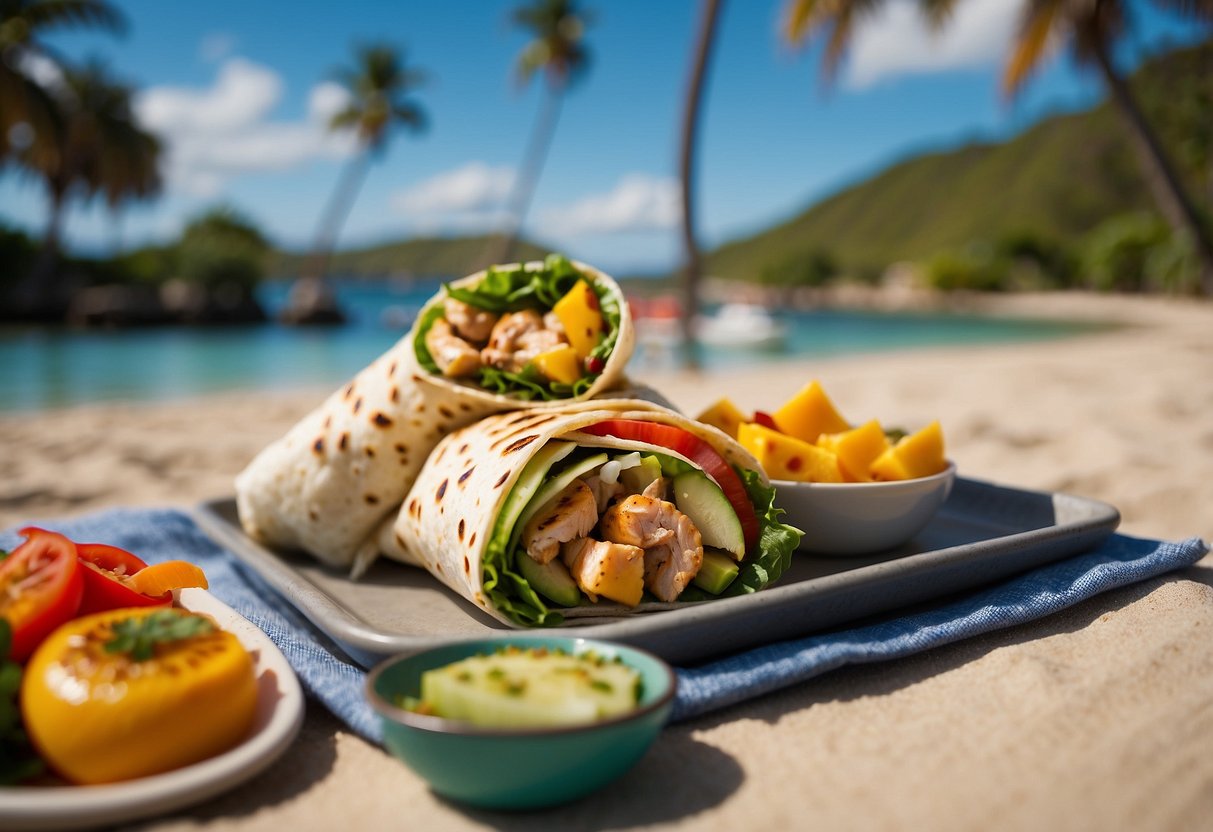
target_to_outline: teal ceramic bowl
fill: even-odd
[[[452,643],[418,654],[389,659],[372,670],[366,682],[367,697],[382,719],[386,748],[431,784],[437,794],[478,807],[498,809],[529,809],[557,805],[582,797],[621,776],[642,757],[670,717],[677,677],[666,663],[646,651],[608,642],[566,637],[527,637],[515,639],[490,639]],[[585,725],[553,728],[497,729],[415,713],[397,706],[398,696],[419,696],[422,672],[511,644],[523,647],[544,647],[576,654],[591,650],[609,659],[617,658],[640,673],[643,693],[636,709],[622,716]]]

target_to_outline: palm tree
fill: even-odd
[[[18,293],[18,302],[33,314],[53,314],[61,296],[57,267],[65,208],[73,197],[86,202],[100,195],[114,212],[126,201],[155,197],[162,187],[159,171],[160,141],[138,124],[131,108],[132,89],[112,78],[102,63],[92,62],[79,69],[63,69],[59,85],[53,90],[55,131],[49,143],[41,138],[19,156],[22,163],[40,177],[48,190],[49,216],[38,261]]]
[[[694,371],[700,367],[698,344],[695,326],[700,306],[701,260],[694,227],[694,166],[700,109],[704,84],[716,32],[721,0],[704,0],[687,93],[684,104],[680,148],[680,169],[682,212],[682,227],[685,259],[683,274],[683,299],[680,320],[684,351],[684,365]]]
[[[1114,65],[1111,56],[1116,42],[1128,31],[1128,3],[1124,0],[1025,0],[1020,25],[1001,81],[1005,95],[1014,96],[1040,64],[1055,43],[1068,42],[1078,62],[1098,69],[1129,131],[1154,200],[1175,231],[1190,235],[1203,266],[1201,285],[1204,295],[1213,296],[1213,248],[1208,229],[1184,189],[1171,160],[1143,116],[1128,84]],[[824,61],[827,77],[833,73],[845,51],[857,22],[885,5],[883,0],[788,0],[784,35],[794,44],[802,43],[821,30],[829,30]],[[1183,13],[1207,21],[1213,20],[1213,0],[1153,0],[1163,10]],[[921,11],[934,26],[942,26],[948,21],[961,0],[918,0]]]
[[[406,67],[402,53],[391,45],[377,44],[357,48],[355,65],[338,69],[335,74],[350,96],[348,104],[330,118],[329,129],[335,131],[355,131],[359,150],[347,163],[318,225],[311,257],[303,277],[318,280],[324,276],[340,230],[351,208],[371,163],[385,154],[389,140],[398,125],[416,133],[426,127],[426,116],[421,107],[407,96],[424,83],[425,75],[419,70]]]
[[[60,63],[42,41],[42,36],[55,30],[78,27],[97,27],[120,33],[124,27],[124,19],[116,8],[103,0],[0,0],[0,165],[18,150],[24,151],[27,158],[54,153],[55,142],[50,138],[58,127],[55,102],[48,91],[26,73],[25,64],[32,57],[39,57]],[[25,125],[26,140],[18,147],[10,147],[10,142],[20,125]],[[38,161],[43,164],[54,163],[43,158]]]
[[[538,74],[542,74],[546,83],[545,95],[533,126],[520,170],[513,183],[507,201],[508,230],[496,243],[496,248],[488,262],[500,262],[511,258],[527,213],[556,128],[565,92],[588,71],[589,53],[584,44],[584,32],[592,18],[590,13],[580,10],[574,0],[536,0],[531,5],[518,8],[513,12],[512,22],[530,32],[534,37],[518,56],[516,67],[520,84],[526,85]]]

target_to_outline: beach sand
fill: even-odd
[[[682,826],[697,828],[1208,829],[1213,806],[1213,558],[1194,569],[1108,594],[1042,621],[891,663],[851,669],[667,730],[647,758],[613,789],[566,808],[537,815],[500,815],[465,810],[435,797],[411,773],[338,726],[318,705],[312,705],[301,741],[280,765],[224,797],[158,823],[157,828],[191,828],[213,822],[234,828],[387,828],[407,817],[412,828],[576,829]],[[1213,303],[1083,295],[1031,295],[973,301],[983,311],[1119,322],[1117,329],[1048,342],[918,350],[826,360],[798,360],[712,375],[650,374],[639,376],[691,414],[725,393],[743,408],[772,409],[812,378],[819,379],[848,419],[916,427],[938,418],[962,475],[1025,488],[1062,491],[1106,501],[1121,510],[1121,531],[1147,538],[1213,537]],[[232,492],[232,478],[256,451],[282,433],[329,391],[284,394],[230,394],[173,403],[101,405],[0,417],[5,476],[0,482],[0,528],[116,506],[187,505]]]

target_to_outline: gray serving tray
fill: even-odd
[[[792,566],[777,585],[759,593],[622,618],[581,619],[560,628],[561,634],[614,640],[646,648],[672,662],[684,664],[830,628],[985,585],[1092,548],[1108,536],[1119,524],[1119,512],[1108,504],[1072,495],[1022,490],[961,478],[936,516],[909,544],[881,555],[862,557],[825,557],[796,552]],[[519,639],[534,631],[517,631],[486,615],[423,570],[380,560],[357,582],[301,553],[272,551],[246,537],[239,524],[233,498],[204,502],[194,514],[206,533],[252,568],[355,660],[368,667],[388,655],[418,651],[452,640],[499,636]]]

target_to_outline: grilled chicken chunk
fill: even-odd
[[[594,495],[598,512],[602,513],[614,498],[622,493],[624,489],[622,484],[618,481],[611,483],[606,483],[596,474],[582,478]]]
[[[474,347],[454,333],[449,322],[440,318],[434,322],[425,337],[425,344],[434,360],[447,378],[460,378],[474,375],[482,366],[481,354]]]
[[[538,354],[568,341],[562,332],[546,327],[548,316],[542,317],[534,310],[524,310],[517,312],[504,314],[493,327],[488,345],[481,352],[482,361],[497,368],[515,372],[520,371]]]
[[[642,495],[633,495],[607,509],[602,519],[600,529],[602,536],[609,541],[642,547],[645,551],[644,586],[662,601],[673,601],[678,597],[698,572],[703,560],[702,538],[695,525],[670,502]]]
[[[553,560],[560,551],[560,544],[588,535],[597,523],[598,515],[594,494],[584,482],[578,478],[548,502],[529,520],[522,532],[521,541],[529,557],[543,565]]]
[[[579,538],[563,545],[561,556],[570,573],[580,589],[596,600],[596,596],[602,596],[629,606],[634,606],[640,602],[644,586],[644,550],[636,546],[598,541],[588,538]]]
[[[495,313],[477,308],[451,297],[447,297],[444,301],[445,316],[457,335],[474,344],[483,345],[488,341],[498,317]]]

